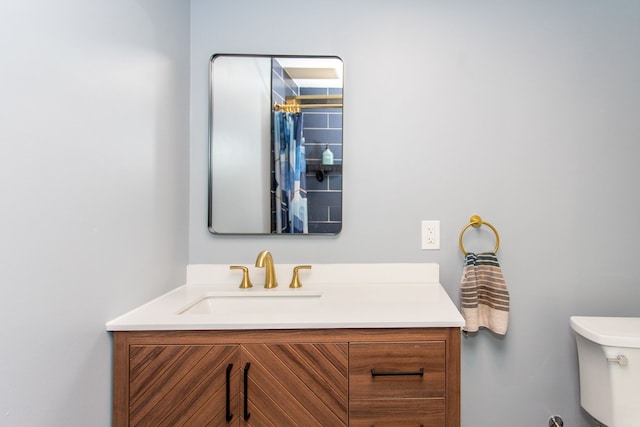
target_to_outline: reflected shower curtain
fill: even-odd
[[[306,164],[304,140],[302,133],[302,113],[290,113],[278,111],[274,113],[274,173],[276,233],[308,233],[307,199],[305,174],[306,170]]]

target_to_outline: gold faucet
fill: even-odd
[[[270,252],[266,250],[262,250],[258,255],[256,261],[255,266],[261,268],[265,267],[265,280],[264,287],[268,289],[274,288],[278,286],[272,256]]]

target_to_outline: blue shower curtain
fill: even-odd
[[[304,140],[302,129],[303,125],[302,113],[290,113],[278,111],[274,113],[274,172],[276,233],[308,233],[307,199],[305,174],[306,170],[306,164]]]

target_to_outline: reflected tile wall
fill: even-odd
[[[309,233],[339,233],[342,226],[342,171],[328,171],[320,182],[316,177],[316,170],[310,167],[306,174],[309,226]],[[305,142],[305,151],[308,164],[317,164],[321,163],[322,153],[328,145],[333,154],[335,164],[342,164],[343,153],[342,148],[342,109],[306,109],[303,118]],[[293,95],[342,94],[342,89],[326,88],[298,88],[275,60],[273,66],[272,92],[273,102],[284,103],[285,97]],[[275,224],[275,208],[272,208],[272,224]]]
[[[307,194],[309,210],[309,231],[315,233],[336,233],[341,230],[342,222],[342,171],[333,171],[325,173],[322,181],[317,180],[315,169],[310,168],[306,175],[307,183]],[[334,164],[342,164],[343,157],[342,130],[342,109],[309,109],[304,111],[304,132],[307,164],[320,164],[322,157],[322,153],[328,145],[334,156]],[[339,94],[343,93],[340,89],[317,88],[300,88],[300,95]]]

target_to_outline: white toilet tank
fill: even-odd
[[[610,427],[640,427],[640,318],[620,317],[592,317],[572,316],[569,323],[576,334],[579,366],[581,406],[596,420]]]

